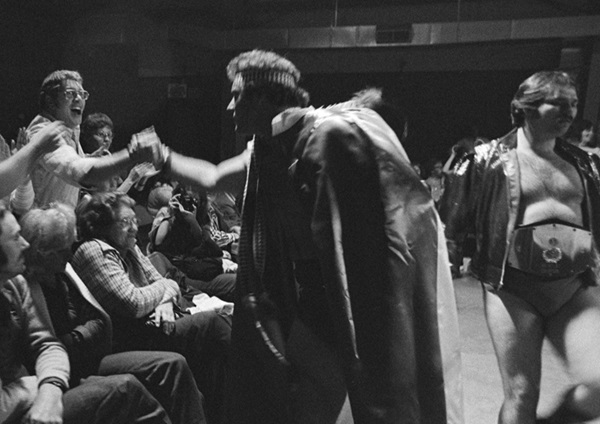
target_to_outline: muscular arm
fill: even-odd
[[[198,185],[207,190],[239,192],[244,183],[246,166],[249,162],[250,156],[250,152],[246,150],[240,154],[215,165],[205,160],[188,157],[174,152],[171,153],[169,174],[174,177],[186,183]]]

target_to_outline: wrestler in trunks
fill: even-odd
[[[600,415],[600,367],[600,293],[597,286],[600,270],[597,251],[600,240],[600,180],[598,159],[561,139],[577,114],[578,98],[575,83],[568,74],[561,72],[538,72],[520,84],[511,104],[514,130],[502,138],[477,147],[475,153],[465,156],[455,167],[442,202],[440,211],[450,245],[460,243],[468,232],[474,233],[477,243],[470,270],[483,283],[486,318],[499,364],[505,395],[498,423],[569,423],[586,421]],[[546,336],[565,361],[575,383],[565,394],[560,404],[548,417],[536,418],[541,376],[541,348]]]

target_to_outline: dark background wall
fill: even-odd
[[[139,11],[127,12],[134,19],[93,12],[93,29],[75,25],[85,13],[69,13],[68,9],[51,7],[41,13],[21,9],[14,4],[0,19],[0,133],[8,139],[15,137],[18,127],[27,125],[37,112],[37,95],[42,79],[55,69],[77,69],[83,74],[85,87],[91,94],[84,113],[103,112],[112,117],[116,127],[115,147],[125,146],[132,133],[154,124],[163,141],[179,152],[217,162],[238,152],[243,143],[235,139],[230,113],[225,111],[229,98],[229,84],[224,74],[225,65],[238,52],[230,50],[212,50],[190,43],[159,40],[155,43],[146,36],[147,25],[160,27],[161,23]],[[480,43],[426,47],[406,47],[359,49],[304,49],[278,52],[287,55],[303,72],[302,85],[311,93],[312,105],[319,106],[346,100],[355,92],[367,86],[382,87],[386,96],[404,110],[409,119],[409,137],[405,147],[412,161],[427,162],[431,157],[445,158],[451,145],[476,126],[480,135],[492,138],[502,135],[510,129],[509,102],[519,83],[534,71],[559,67],[561,63],[562,40]],[[171,99],[167,95],[169,83],[186,83],[187,98]],[[119,19],[125,19],[125,28],[117,28]]]

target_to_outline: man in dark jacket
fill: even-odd
[[[459,341],[454,297],[442,228],[430,194],[414,172],[397,136],[379,115],[370,109],[341,106],[317,110],[306,107],[308,96],[297,84],[301,74],[291,62],[275,53],[256,50],[242,54],[231,61],[226,71],[232,83],[232,109],[238,134],[255,138],[246,152],[216,166],[172,153],[166,166],[176,177],[212,189],[236,190],[228,184],[249,168],[244,199],[232,341],[232,368],[228,410],[231,423],[332,423],[351,418],[356,423],[462,423]]]

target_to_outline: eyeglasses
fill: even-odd
[[[99,132],[94,135],[96,136],[105,139],[113,139],[113,133],[107,133]]]
[[[88,99],[89,97],[89,92],[82,90],[81,91],[72,89],[68,89],[63,92],[66,99],[69,100],[74,100],[79,95],[84,101]]]
[[[116,221],[118,225],[124,228],[127,227],[131,227],[134,225],[138,226],[138,220],[136,216],[131,216],[133,217],[127,217],[119,219]]]

